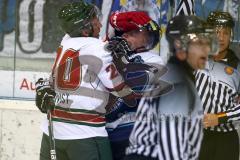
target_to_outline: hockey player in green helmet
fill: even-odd
[[[47,95],[51,95],[55,99],[54,107],[52,111],[53,137],[50,137],[55,139],[56,153],[57,160],[112,160],[111,151],[105,126],[105,122],[106,107],[110,93],[118,97],[126,97],[135,93],[126,84],[122,76],[120,75],[112,61],[112,53],[119,55],[127,55],[138,49],[148,50],[155,46],[158,37],[148,28],[152,28],[148,25],[152,19],[144,12],[125,12],[120,22],[124,22],[124,24],[134,24],[135,30],[125,30],[122,36],[113,48],[112,52],[108,51],[105,46],[109,42],[103,42],[98,38],[101,26],[99,10],[94,5],[82,1],[70,3],[62,7],[58,13],[59,23],[65,33],[59,46],[52,71],[50,83],[45,83],[40,79],[36,85],[36,104],[40,111],[45,113],[49,106],[46,102]],[[48,122],[46,117],[42,125],[43,136],[41,145],[40,160],[50,160],[50,146],[49,139]],[[139,24],[146,28],[139,29]],[[158,31],[155,32],[159,35]]]

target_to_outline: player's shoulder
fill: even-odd
[[[163,61],[162,57],[155,53],[151,51],[147,51],[145,52],[139,53],[136,55],[140,55],[144,62],[149,63],[155,63],[159,64],[164,65],[164,61]]]
[[[240,77],[240,73],[238,68],[232,67],[234,66],[227,64],[229,63],[219,62],[215,62],[214,60],[210,59],[209,62],[209,71],[208,69],[209,73],[210,73],[222,78],[223,80],[225,76],[226,80],[227,79],[235,77],[239,78]]]
[[[93,46],[98,47],[99,46],[103,46],[105,43],[100,39],[92,37],[85,37],[85,40],[84,40],[88,45],[92,47]]]
[[[67,33],[63,38],[61,43],[66,44],[68,44],[74,46],[74,45],[81,46],[99,46],[104,44],[105,43],[101,40],[97,38],[93,37],[70,37]]]
[[[63,46],[66,48],[71,48],[75,50],[81,50],[81,54],[98,55],[104,54],[107,51],[104,48],[105,42],[97,38],[91,37],[73,37],[73,38],[66,34],[63,38],[61,44]]]
[[[103,42],[102,40],[95,38],[91,37],[87,37],[85,42],[86,42],[84,46],[82,47],[82,51],[87,52],[88,54],[100,56],[104,56],[109,53],[107,52],[109,51],[105,50],[105,48],[106,42]]]

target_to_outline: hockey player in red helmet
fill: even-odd
[[[146,84],[148,84],[151,80],[151,72],[147,72],[141,69],[143,67],[147,64],[154,65],[160,71],[163,66],[163,61],[161,57],[156,54],[149,51],[154,48],[159,41],[160,33],[159,25],[150,18],[146,12],[140,11],[131,11],[129,12],[119,12],[113,13],[110,17],[110,25],[114,28],[115,32],[115,36],[110,39],[108,48],[110,48],[116,44],[124,44],[129,46],[129,52],[126,53],[126,59],[130,59],[130,63],[136,64],[135,70],[129,70],[127,63],[123,64],[118,62],[122,60],[122,53],[115,49],[116,54],[115,59],[116,68],[118,68],[119,72],[123,74],[123,77],[128,77],[133,85],[138,86],[137,91],[142,90]],[[135,115],[138,105],[140,98],[132,101],[135,101],[134,105],[129,106],[129,105],[124,103],[124,102],[121,98],[111,97],[110,96],[109,103],[107,106],[109,108],[108,113],[106,116],[107,123],[106,126],[108,133],[114,160],[122,160],[125,155],[125,150],[129,143],[129,137],[134,125],[135,119]],[[141,84],[137,82],[141,79],[143,80]],[[155,73],[153,77],[158,77]],[[126,70],[125,74],[123,72]],[[127,74],[129,72],[132,74]]]

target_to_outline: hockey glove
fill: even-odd
[[[41,112],[43,113],[47,113],[47,110],[55,108],[54,107],[54,98],[56,94],[54,90],[51,87],[48,80],[46,79],[40,78],[36,83],[36,97],[35,101],[36,105]]]
[[[130,46],[129,46],[127,41],[124,38],[116,36],[110,39],[108,44],[107,45],[107,49],[112,52],[113,52],[114,55],[118,58],[124,56],[130,56],[135,53],[131,50]]]
[[[129,46],[127,41],[121,37],[114,37],[110,39],[108,44],[106,45],[106,49],[112,53],[113,61],[113,62],[117,68],[118,71],[121,72],[122,72],[128,63],[130,62],[129,59],[130,56],[135,53],[135,52],[130,49],[130,46]]]

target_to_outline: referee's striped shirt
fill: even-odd
[[[208,130],[224,132],[231,131],[237,128],[238,125],[233,122],[240,119],[240,105],[236,104],[236,99],[238,95],[240,84],[239,86],[240,80],[240,74],[234,66],[230,66],[223,62],[216,62],[210,59],[206,69],[197,71],[196,74],[196,83],[197,89],[203,104],[203,109],[205,114],[208,113],[215,113],[213,114],[222,113],[226,113],[227,117],[227,122],[218,125],[218,126],[206,128]]]
[[[128,154],[136,154],[161,160],[195,160],[198,158],[202,137],[202,107],[194,85],[190,79],[186,80],[185,77],[180,77],[185,74],[179,67],[168,65],[169,71],[161,79],[173,84],[174,89],[168,93],[157,98],[146,98],[141,100],[136,115],[136,121],[130,137],[130,145],[125,152]]]

